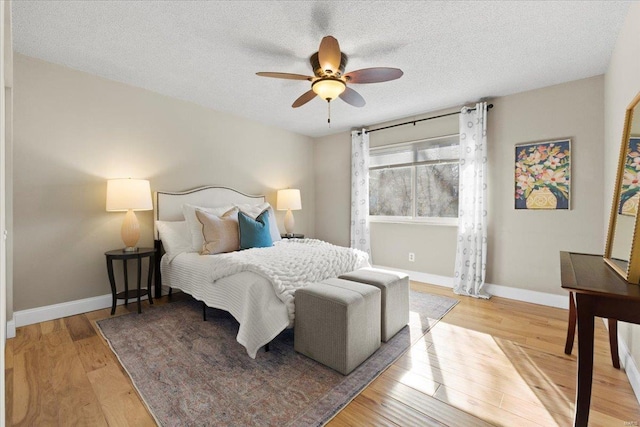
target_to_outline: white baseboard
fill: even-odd
[[[7,339],[14,338],[16,334],[16,329],[15,322],[13,319],[6,322],[6,337]]]
[[[487,292],[492,295],[509,299],[558,308],[567,309],[569,308],[569,300],[568,295],[560,295],[522,289],[492,284],[487,284],[486,287]]]
[[[485,288],[488,293],[492,295],[509,299],[559,308],[568,309],[569,305],[568,295],[558,295],[522,289],[487,283]],[[453,277],[443,276],[394,268],[383,266],[375,266],[373,267],[401,272],[408,274],[411,280],[451,288],[453,288]]]
[[[619,361],[622,369],[624,369],[637,400],[640,404],[640,372],[632,357],[628,348],[620,333],[618,333],[618,341]],[[608,323],[607,319],[602,319],[606,328],[608,329]]]
[[[70,316],[111,307],[112,301],[112,295],[108,294],[95,297],[46,306],[14,312],[13,320],[7,321],[7,338],[13,338],[16,334],[16,328],[23,326]],[[125,300],[118,300],[116,305],[123,305]],[[163,295],[167,294],[168,290],[163,287]],[[146,301],[149,297],[145,295],[141,299]],[[135,304],[131,299],[129,301],[130,304]]]

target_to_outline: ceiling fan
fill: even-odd
[[[345,67],[348,60],[347,54],[341,52],[337,39],[331,36],[325,36],[321,41],[318,51],[309,58],[314,73],[314,77],[298,74],[275,72],[257,72],[257,76],[297,80],[306,80],[311,82],[311,89],[294,101],[292,107],[297,108],[305,104],[317,96],[329,102],[339,96],[345,102],[356,107],[361,107],[365,106],[365,100],[359,93],[347,86],[347,84],[359,84],[383,82],[398,79],[403,75],[403,71],[397,68],[380,67],[361,69],[344,74]]]

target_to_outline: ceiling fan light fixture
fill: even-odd
[[[330,101],[336,98],[345,91],[346,87],[345,82],[340,79],[334,78],[323,78],[315,81],[312,85],[312,90],[320,97],[325,100]]]
[[[311,55],[310,62],[315,76],[307,76],[299,74],[276,72],[257,72],[257,76],[294,80],[309,80],[312,84],[312,88],[300,96],[291,104],[292,108],[299,108],[318,96],[326,101],[330,116],[330,109],[331,101],[339,97],[346,103],[355,107],[364,107],[366,103],[364,99],[358,92],[347,86],[353,84],[377,83],[390,81],[400,78],[403,74],[402,69],[386,67],[378,67],[366,68],[344,73],[348,59],[347,55],[341,52],[337,39],[331,36],[324,36],[321,42],[318,51]]]

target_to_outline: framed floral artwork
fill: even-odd
[[[620,196],[620,203],[618,213],[624,215],[635,216],[637,212],[640,193],[640,137],[630,137],[626,160],[624,166],[624,172],[622,180]]]
[[[517,144],[515,148],[515,209],[570,209],[571,159],[571,139],[566,139],[552,141]]]

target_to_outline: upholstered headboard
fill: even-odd
[[[261,195],[248,195],[233,189],[227,187],[215,186],[204,186],[199,188],[178,192],[158,191],[154,193],[153,201],[154,203],[154,232],[155,246],[157,253],[155,258],[156,262],[155,276],[156,296],[160,296],[161,292],[160,261],[163,251],[161,242],[159,238],[156,221],[179,221],[184,220],[182,208],[183,204],[189,204],[204,207],[218,207],[231,204],[259,204],[265,202],[265,196]]]
[[[158,239],[157,229],[155,226],[155,221],[179,221],[184,219],[182,208],[183,204],[189,204],[204,207],[218,207],[231,204],[259,204],[265,202],[265,196],[261,195],[248,195],[230,188],[217,186],[204,186],[197,188],[180,192],[176,192],[158,191],[154,193],[154,238]]]

